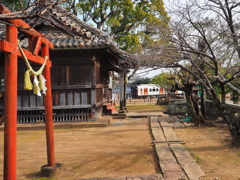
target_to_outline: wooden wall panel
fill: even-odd
[[[66,105],[66,97],[65,92],[60,92],[59,94],[60,104],[59,105],[61,106]]]
[[[36,99],[37,101],[36,106],[44,106],[44,95],[40,96],[42,97],[37,96]]]
[[[26,69],[25,67],[20,67],[22,66],[18,67],[18,90],[23,90],[24,84],[24,76]]]
[[[64,66],[52,67],[51,71],[52,75],[52,83],[53,87],[62,86],[84,85],[91,85],[92,83],[93,75],[92,71],[93,67],[92,65],[83,65],[81,66]]]
[[[59,92],[60,91],[52,91],[52,93],[53,103],[52,101],[53,106],[59,106],[60,105]]]
[[[85,105],[88,104],[89,104],[89,102],[88,93],[86,91],[82,91],[81,94],[81,104]]]
[[[17,107],[21,107],[22,105],[21,106],[22,102],[21,98],[22,100],[21,96],[18,95],[17,98]]]
[[[90,89],[76,89],[72,90],[70,89],[66,89],[68,90],[54,91],[53,92],[53,106],[66,106],[71,105],[69,106],[80,105],[90,105],[91,100],[90,91],[91,93]],[[25,108],[32,107],[30,108],[44,107],[44,103],[43,94],[41,97],[34,94],[30,91],[26,92],[22,92],[18,94],[18,108],[22,108],[21,107]]]
[[[25,93],[23,94],[21,100],[22,98],[22,106],[20,107],[29,107],[29,98],[28,94]]]
[[[81,101],[80,92],[76,91],[75,93],[74,91],[74,105],[80,105],[81,103]]]
[[[96,84],[101,84],[101,79],[100,68],[100,64],[98,63],[96,63]]]
[[[34,94],[30,94],[29,99],[30,97],[29,102],[29,107],[36,107],[36,103],[37,105],[36,100],[36,95]]]
[[[53,67],[51,68],[52,88],[53,101],[53,105],[56,109],[58,107],[63,108],[68,105],[74,106],[89,105],[85,107],[87,107],[97,103],[101,103],[103,99],[103,87],[104,79],[107,79],[109,77],[105,77],[106,73],[105,66],[102,66],[99,58],[93,59],[96,54],[90,52],[90,51],[82,55],[70,53],[66,56],[62,51],[57,51],[55,55],[57,57],[51,56],[51,59],[53,63]],[[30,107],[34,109],[39,107],[43,108],[44,104],[43,96],[41,97],[34,95],[32,91],[27,91],[23,90],[24,84],[24,76],[26,69],[24,62],[20,60],[18,71],[18,88],[19,92],[18,97],[18,107],[21,108],[21,107],[26,108]],[[108,91],[105,90],[105,98],[109,97]],[[36,70],[40,67],[33,65],[35,70]],[[0,100],[0,105],[2,102],[0,98]],[[34,79],[31,77],[32,81]]]
[[[69,91],[65,94],[67,94],[67,105],[74,105],[74,104],[73,101],[74,103],[73,98],[73,91]]]
[[[57,86],[57,85],[61,86],[62,85],[66,85],[66,67],[62,66],[58,66],[58,67],[51,68],[51,74],[52,86]]]

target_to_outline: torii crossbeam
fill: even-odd
[[[5,52],[5,75],[4,110],[4,176],[4,180],[16,180],[17,176],[17,135],[17,84],[18,58],[23,58],[17,46],[18,42],[18,31],[22,33],[28,37],[29,41],[29,50],[23,50],[25,54],[29,61],[39,64],[43,64],[45,55],[49,57],[49,49],[53,49],[54,45],[26,23],[22,20],[18,19],[8,19],[5,21],[9,24],[6,27],[6,36],[5,40],[0,40],[0,51]],[[44,97],[46,132],[47,150],[47,154],[48,162],[47,166],[52,167],[56,166],[55,162],[54,145],[53,119],[52,116],[52,102],[51,79],[50,71],[51,63],[50,58],[48,58],[46,65],[44,69],[43,74],[46,80],[46,85],[47,89],[46,94]],[[0,5],[0,14],[9,13],[11,12],[2,5]],[[41,49],[41,55],[38,55],[38,53]]]

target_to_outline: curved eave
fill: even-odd
[[[64,47],[51,49],[56,51],[65,50],[90,50],[103,49],[107,49],[111,50],[112,53],[119,58],[126,61],[126,64],[130,64],[130,68],[132,69],[133,67],[133,69],[138,67],[138,65],[137,56],[130,54],[127,55],[131,56],[133,57],[127,57],[115,50],[117,48],[115,48],[111,46],[97,46],[93,47]]]

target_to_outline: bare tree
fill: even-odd
[[[170,25],[171,33],[166,33],[165,38],[169,40],[169,43],[161,46],[152,47],[150,51],[143,57],[143,61],[153,57],[153,61],[149,62],[152,66],[177,68],[178,78],[179,76],[176,87],[185,91],[189,103],[193,107],[195,103],[192,97],[192,91],[194,86],[199,85],[203,88],[207,95],[220,110],[221,114],[229,125],[229,129],[232,133],[234,141],[233,144],[240,147],[240,137],[238,127],[233,127],[227,113],[225,113],[225,108],[226,86],[228,86],[239,93],[239,89],[231,83],[240,73],[239,67],[240,51],[239,40],[240,20],[239,16],[240,10],[240,2],[233,0],[206,0],[202,1],[192,0],[184,4],[180,4],[175,1],[171,3],[171,12],[168,14],[172,15],[172,20]],[[204,119],[200,112],[195,108],[191,108],[193,117],[197,126]],[[218,88],[220,91],[221,97],[218,96]]]
[[[18,0],[20,1],[17,1],[18,5],[17,11],[11,12],[6,12],[6,10],[4,9],[2,9],[3,12],[0,16],[1,23],[3,23],[5,24],[7,19],[20,19],[35,18],[40,16],[47,12],[50,9],[57,5],[68,1],[66,0],[59,0],[53,1],[55,0],[50,0],[40,1],[42,0],[29,1],[27,2],[22,0]],[[11,3],[14,4],[14,2]],[[7,6],[6,8],[8,8]]]

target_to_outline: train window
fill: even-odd
[[[153,92],[155,92],[155,89],[153,89]]]
[[[158,91],[158,88],[155,90]]]
[[[150,89],[150,93],[152,90],[153,89]]]

